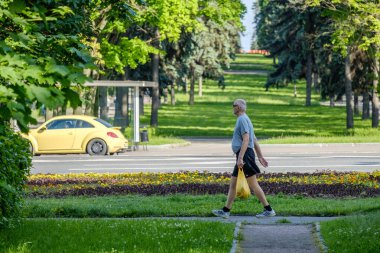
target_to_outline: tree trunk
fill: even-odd
[[[334,107],[335,105],[335,99],[334,95],[329,94],[331,95],[329,95],[330,107]]]
[[[363,101],[362,103],[363,105],[362,120],[365,120],[370,118],[370,112],[369,101],[370,103],[369,98],[369,93],[366,89],[363,93]]]
[[[175,97],[175,91],[174,84],[172,84],[171,87],[171,105],[175,105],[176,102]]]
[[[99,115],[99,88],[101,87],[95,87],[96,91],[93,105],[91,106],[93,107],[92,110],[93,111],[92,115],[96,117],[100,116]]]
[[[185,77],[185,83],[183,87],[183,93],[186,94],[188,89],[188,77]]]
[[[203,93],[203,78],[201,75],[198,80],[199,84],[199,88],[198,93],[199,97],[202,97]]]
[[[163,88],[163,92],[164,102],[162,103],[167,104],[168,104],[168,87],[166,86],[167,87]]]
[[[144,111],[144,93],[140,88],[139,97],[139,114],[140,116],[144,116],[145,112]]]
[[[192,77],[191,75],[191,79],[190,86],[189,96],[189,100],[188,104],[191,105],[195,104],[194,103],[194,94],[195,78],[195,72],[193,69],[191,72]]]
[[[353,108],[352,101],[352,83],[351,68],[350,70],[351,64],[351,51],[349,47],[347,49],[347,55],[345,59],[345,85],[346,105],[346,128],[351,130],[354,126]]]
[[[151,115],[150,124],[153,128],[158,126],[158,110],[160,106],[159,82],[159,55],[157,54],[153,54],[152,57],[152,80],[157,83],[157,87],[153,87],[152,90],[152,98]],[[158,28],[157,30],[156,28],[155,34],[156,40],[154,44],[155,48],[160,49],[160,43],[158,39],[160,35]]]
[[[305,106],[311,106],[311,100],[312,82],[312,55],[310,51],[307,56],[307,60],[306,79],[307,83],[306,84],[306,99]]]
[[[357,117],[359,114],[359,99],[358,92],[356,91],[354,91],[354,113]]]
[[[307,46],[306,73],[306,97],[305,106],[311,106],[312,81],[313,63],[313,46],[311,36],[314,32],[313,25],[313,16],[311,12],[310,11],[306,11],[306,16],[304,28],[306,37]]]
[[[101,119],[108,120],[108,113],[107,96],[107,87],[98,87],[99,97],[100,116]]]
[[[82,106],[79,106],[74,109],[73,110],[73,114],[76,115],[82,115],[83,113],[83,111]]]
[[[294,97],[297,97],[297,86],[295,82],[294,85]]]
[[[318,78],[319,80],[319,76],[318,72],[314,72],[313,74],[314,88],[315,91],[318,95],[320,92],[320,86],[319,82]]]
[[[379,72],[379,60],[377,59],[375,59],[373,70],[374,68],[373,92],[372,93],[372,128],[378,128],[379,126],[379,100],[378,93],[377,88],[378,90]]]
[[[127,125],[128,126],[130,122],[129,121],[129,115],[128,111],[129,98],[128,94],[129,92],[129,88],[125,87],[116,87],[115,111],[114,122],[115,127],[116,126],[120,126],[123,131]],[[124,68],[125,73],[123,76],[123,81],[128,80],[129,76],[129,70],[128,68]]]
[[[129,125],[128,110],[128,88],[124,87],[116,87],[116,95],[115,108],[114,125],[117,126],[124,128],[128,125]]]
[[[94,116],[94,104],[96,103],[96,99],[97,87],[90,87],[84,92],[85,100],[85,108],[84,113],[85,115],[89,115]]]

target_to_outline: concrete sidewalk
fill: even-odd
[[[319,233],[319,222],[332,220],[340,217],[311,217],[289,216],[278,216],[266,218],[258,218],[251,216],[231,216],[227,219],[216,217],[172,217],[167,219],[197,220],[236,223],[235,234],[235,238],[230,253],[314,253],[325,252],[325,248],[323,240]],[[243,238],[239,241],[239,235]]]
[[[252,253],[314,253],[323,252],[324,246],[323,240],[319,233],[319,229],[316,229],[316,223],[322,221],[336,219],[336,217],[285,217],[278,216],[269,218],[259,219],[252,217],[230,217],[234,220],[238,221],[238,226],[240,226],[240,233],[243,238],[235,247],[233,245],[231,252]]]

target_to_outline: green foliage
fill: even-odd
[[[241,21],[241,17],[246,13],[246,8],[244,4],[240,1],[229,0],[229,1],[224,0],[220,0],[210,1],[200,0],[199,3],[200,8],[199,9],[199,14],[207,19],[211,20],[221,25],[228,23],[232,23],[238,26],[239,30],[243,28]]]
[[[147,219],[130,220],[122,219],[34,219],[23,221],[12,229],[0,230],[0,251],[9,253],[16,252],[20,253],[27,252],[72,252],[81,253],[96,252],[103,253],[136,252],[175,253],[179,252],[188,253],[212,253],[229,252],[233,238],[235,224],[230,223],[191,220]]]
[[[138,16],[136,19],[139,24],[148,24],[152,27],[157,28],[160,34],[159,40],[161,41],[166,39],[172,42],[178,40],[182,32],[182,28],[185,28],[185,31],[190,32],[196,29],[201,29],[200,23],[196,20],[196,16],[198,13],[198,0],[188,0],[185,5],[182,0],[147,0],[145,8],[140,11]]]
[[[73,12],[71,8],[78,7],[76,3],[70,3],[66,6],[56,2],[35,1],[34,4],[17,1],[1,1],[4,8],[0,8],[0,21],[2,28],[0,34],[0,122],[8,121],[12,118],[16,119],[22,131],[27,131],[28,124],[37,122],[31,115],[31,107],[36,105],[38,107],[44,104],[49,108],[55,108],[63,104],[67,100],[74,104],[78,104],[79,95],[72,89],[71,84],[82,84],[90,79],[82,72],[87,68],[94,68],[93,61],[89,54],[89,48],[82,43],[89,30],[88,21],[82,9]]]
[[[344,252],[351,253],[362,252],[364,253],[379,252],[380,248],[379,240],[380,222],[380,211],[378,210],[373,212],[330,221],[325,221],[321,222],[321,233],[330,252]]]
[[[119,44],[114,44],[110,43],[107,39],[103,39],[101,45],[100,51],[105,62],[105,66],[110,69],[114,68],[118,73],[124,73],[124,67],[128,65],[131,69],[135,69],[139,64],[143,64],[147,63],[150,59],[149,54],[158,54],[159,50],[149,45],[145,42],[138,38],[130,39],[124,37],[120,39]]]
[[[240,19],[245,10],[244,5],[239,1],[199,1],[199,9],[197,15],[199,24],[203,29],[196,29],[190,32],[184,28],[179,39],[176,43],[170,43],[167,41],[162,42],[162,48],[166,53],[161,62],[163,73],[161,74],[166,82],[163,86],[175,83],[182,84],[184,79],[191,80],[194,88],[194,80],[199,77],[220,78],[223,74],[223,67],[228,67],[231,62],[235,57],[235,53],[238,49],[240,39],[238,35],[242,29],[242,25]]]
[[[0,199],[0,227],[6,225],[7,225],[8,218],[16,216],[18,214],[20,207],[23,189],[27,179],[27,176],[31,167],[31,161],[29,147],[27,141],[18,134],[13,132],[7,125],[1,125],[0,128]]]
[[[380,33],[378,32],[380,29],[380,5],[379,1],[375,0],[366,1],[360,0],[308,0],[307,3],[313,6],[320,6],[324,8],[325,14],[335,20],[332,38],[332,46],[344,56],[347,54],[347,47],[355,46],[364,51],[371,50],[371,46],[380,46]]]
[[[130,195],[106,196],[99,196],[91,197],[85,196],[57,198],[27,198],[23,212],[23,217],[35,218],[40,217],[48,218],[59,217],[138,217],[160,216],[171,217],[208,216],[212,216],[211,210],[221,206],[226,202],[226,194],[208,195],[190,195],[180,194],[161,196],[154,195],[148,196],[128,194]],[[365,212],[376,210],[380,210],[380,197],[370,198],[312,198],[279,194],[277,195],[268,195],[268,200],[275,208],[279,215],[312,216],[328,216],[349,215],[354,213]],[[257,198],[252,197],[248,201],[237,199],[234,204],[233,215],[253,215],[258,212],[262,211],[262,207]]]

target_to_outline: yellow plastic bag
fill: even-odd
[[[237,192],[236,196],[239,198],[244,199],[248,199],[251,194],[251,192],[248,184],[243,171],[242,169],[239,169],[238,173],[237,182]]]

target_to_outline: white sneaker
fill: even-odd
[[[257,218],[263,218],[276,216],[276,214],[274,210],[272,208],[272,211],[270,211],[264,210],[263,212],[256,215]]]
[[[229,218],[230,214],[230,212],[225,212],[222,210],[212,210],[212,213],[216,216],[221,217],[227,219]]]

